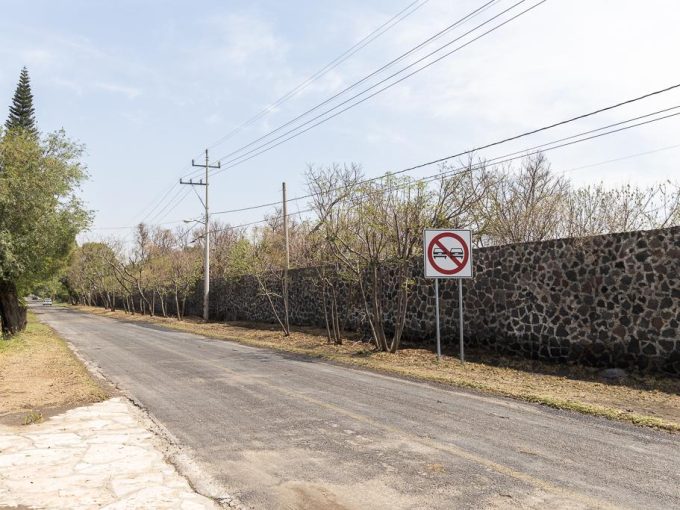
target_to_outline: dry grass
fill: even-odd
[[[39,322],[33,314],[29,314],[29,322],[26,330],[6,340],[0,338],[0,419],[8,417],[10,422],[15,422],[10,418],[20,415],[24,417],[20,421],[26,424],[40,421],[45,411],[52,409],[59,409],[99,401],[106,398],[106,393],[92,378],[80,361],[75,357],[66,344],[51,328]]]
[[[413,378],[480,390],[484,392],[575,411],[672,431],[680,433],[680,379],[633,375],[616,384],[599,378],[597,369],[541,363],[471,352],[467,363],[461,364],[456,358],[445,355],[438,363],[430,350],[406,347],[396,354],[374,352],[369,344],[346,339],[343,346],[328,345],[323,331],[301,327],[285,339],[275,327],[267,324],[237,323],[204,323],[193,318],[180,322],[175,319],[134,315],[88,307],[77,307],[82,310],[104,316],[135,321],[150,322],[186,332],[325,359],[340,363]]]

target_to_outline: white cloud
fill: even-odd
[[[44,16],[25,25],[0,21],[0,84],[8,95],[13,92],[20,67],[28,62],[38,101],[46,101],[40,115],[53,115],[58,123],[78,125],[77,116],[92,116],[156,127],[145,135],[174,161],[231,131],[331,61],[406,5],[383,1],[311,2],[281,6],[275,2],[221,2],[214,0],[198,11],[184,3],[170,3],[162,11],[139,3],[137,22],[149,32],[120,35],[109,27],[125,26],[126,14],[122,8],[110,9],[112,20],[101,16],[103,6],[89,8],[89,23],[58,24]],[[249,170],[262,165],[297,180],[301,162],[358,161],[375,173],[454,153],[677,82],[676,55],[680,42],[680,6],[667,0],[574,0],[561,2],[553,0],[356,108],[241,167],[244,181],[235,170],[232,190],[241,200],[257,202],[259,195],[250,191]],[[275,128],[341,90],[479,6],[479,0],[430,0],[417,12],[220,147],[225,153]],[[557,172],[678,143],[679,120],[672,120],[548,153]],[[578,181],[648,181],[677,176],[677,151],[668,151],[569,173]],[[483,156],[493,157],[680,102],[677,92],[561,129],[485,151]],[[136,140],[118,126],[100,122],[98,132],[83,131],[96,154],[106,154],[113,141],[128,150],[100,159],[100,165],[122,166]],[[459,30],[459,34],[513,3],[504,0]],[[53,10],[77,19],[79,7],[68,3]],[[104,94],[116,95],[127,103],[122,107]],[[450,39],[443,38],[429,46],[430,50]]]
[[[65,79],[58,76],[51,79],[52,83],[60,87],[66,88],[74,93],[79,96],[83,95],[84,89],[81,83],[74,80]]]
[[[139,126],[143,125],[147,123],[149,119],[149,115],[145,111],[141,110],[137,110],[133,111],[124,111],[120,113],[121,117],[130,123]]]
[[[34,66],[47,65],[53,61],[55,57],[52,51],[40,48],[32,48],[21,51],[21,57],[24,62],[30,67]]]
[[[96,82],[92,85],[96,88],[109,92],[116,94],[120,94],[125,96],[131,100],[136,98],[142,94],[142,92],[139,88],[112,83],[102,82]]]
[[[262,17],[244,13],[233,13],[223,16],[213,16],[203,22],[208,29],[207,38],[208,47],[202,50],[206,57],[210,58],[213,66],[227,64],[237,68],[246,67],[250,69],[269,66],[273,63],[280,63],[285,56],[288,46],[284,39],[277,36],[271,23]]]
[[[680,23],[680,10],[677,5],[659,0],[641,3],[636,1],[592,2],[582,0],[570,2],[548,2],[514,21],[362,105],[356,109],[370,111],[373,117],[396,120],[391,125],[396,134],[422,140],[421,148],[440,153],[452,149],[464,149],[559,120],[669,85],[677,81],[672,50],[680,45],[680,36],[675,27]],[[655,128],[641,128],[549,154],[561,169],[632,152],[631,146],[646,151],[677,142],[677,120],[661,121]],[[379,55],[375,68],[430,36],[477,6],[470,2],[460,3],[432,2],[371,47],[371,53]],[[510,147],[508,151],[620,120],[679,103],[680,93],[670,93],[593,118]],[[648,168],[643,160],[628,161],[584,173],[579,179],[615,179],[636,177],[641,180],[667,177],[669,167],[667,163]],[[490,15],[490,11],[459,30],[429,46],[420,56],[480,23]],[[366,33],[365,21],[360,19],[356,33]],[[500,3],[494,13],[511,5]],[[409,62],[395,66],[394,71]],[[355,70],[362,66],[353,64]]]
[[[220,114],[216,113],[212,113],[205,118],[206,123],[211,125],[220,124],[224,122],[223,118]]]

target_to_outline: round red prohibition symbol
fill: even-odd
[[[462,237],[452,232],[444,232],[434,237],[428,245],[427,254],[428,259],[432,267],[438,272],[445,275],[454,275],[462,270],[467,265],[469,258],[469,248]],[[452,238],[460,243],[462,250],[457,250],[454,248],[447,248],[441,241],[446,238]],[[455,267],[451,269],[446,269],[440,266],[435,259],[444,257],[452,261]],[[439,248],[438,252],[434,254],[435,248]]]

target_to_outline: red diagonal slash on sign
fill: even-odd
[[[438,239],[433,243],[440,247],[446,256],[447,257],[452,260],[459,270],[464,266],[463,260],[465,256],[464,254],[462,259],[460,260],[455,256],[451,254],[449,249],[441,243]]]
[[[452,232],[444,232],[434,237],[429,243],[427,253],[428,259],[433,268],[439,273],[450,276],[460,272],[467,264],[469,257],[469,248],[463,238]],[[443,268],[437,264],[434,258],[433,253],[435,246],[439,247],[450,260],[452,260],[456,267],[452,269],[447,269]],[[452,238],[458,241],[463,249],[463,256],[461,260],[451,254],[449,249],[440,241],[444,238]]]

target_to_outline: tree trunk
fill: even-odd
[[[287,268],[284,272],[282,285],[283,289],[283,295],[284,317],[285,324],[284,331],[284,336],[289,336],[290,332],[289,307],[289,285],[288,272]]]
[[[179,306],[178,292],[176,289],[174,294],[175,296],[175,302],[177,319],[180,321],[182,320],[181,313],[180,304]]]
[[[280,317],[276,309],[276,307],[272,299],[272,292],[268,291],[262,278],[260,275],[255,275],[262,294],[267,298],[271,310],[275,318],[279,324],[283,332],[284,336],[289,336],[290,333],[285,324]]]
[[[329,344],[332,343],[332,336],[327,304],[326,305],[327,298],[326,283],[322,276],[321,284],[322,292],[322,297],[323,311],[324,315],[327,334],[327,339]]]
[[[331,288],[331,316],[333,323],[333,327],[334,343],[337,345],[342,345],[342,339],[340,329],[339,320],[339,316],[337,302],[337,297],[335,283]]]
[[[139,293],[139,299],[141,314],[145,316],[145,305],[149,310],[151,306],[149,301],[142,289],[141,282],[141,273],[140,276],[137,280],[137,289]]]
[[[163,317],[167,317],[166,308],[166,295],[164,294],[159,293],[159,298],[161,309],[161,310]]]
[[[6,335],[12,335],[24,329],[27,323],[26,314],[26,308],[20,305],[16,289],[16,285],[12,282],[0,281],[0,318],[2,333]]]
[[[373,315],[373,325],[379,350],[383,352],[388,352],[388,348],[386,336],[384,328],[384,323],[382,306],[380,289],[381,281],[379,271],[377,264],[374,264],[372,270],[373,275],[371,284],[372,286],[371,306],[371,311]]]
[[[407,310],[409,292],[408,291],[408,267],[402,267],[398,276],[398,282],[399,288],[397,294],[396,312],[394,319],[394,332],[392,341],[389,350],[392,353],[396,353],[399,348],[405,325]]]

